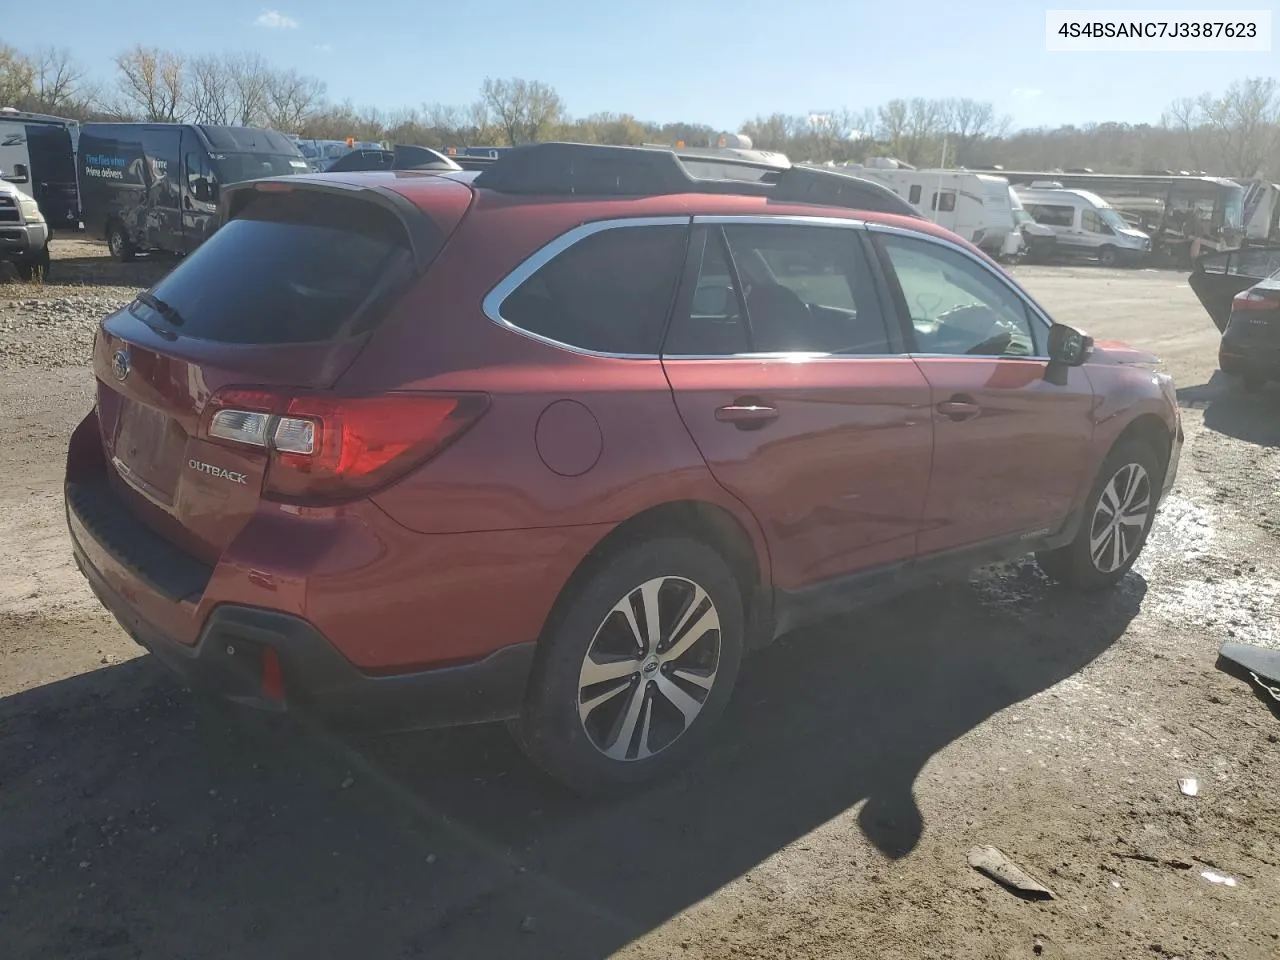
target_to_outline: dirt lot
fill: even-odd
[[[1158,350],[1180,385],[1188,440],[1180,478],[1139,567],[1115,593],[1086,602],[1049,587],[1028,563],[808,629],[753,657],[711,754],[685,777],[611,806],[572,801],[528,768],[499,728],[478,728],[350,743],[226,715],[186,694],[132,644],[94,602],[70,563],[58,493],[65,438],[91,402],[85,356],[94,321],[164,265],[113,266],[94,245],[61,240],[49,286],[0,285],[0,684],[0,956],[18,958],[394,958],[405,957],[972,958],[1259,958],[1280,956],[1280,724],[1245,685],[1214,670],[1215,650],[1228,636],[1279,646],[1280,388],[1246,396],[1215,375],[1216,333],[1179,273],[1024,267],[1016,272],[1059,319]],[[1055,901],[1024,902],[969,869],[965,853],[976,844],[995,844],[1057,893]],[[1199,778],[1199,797],[1181,795],[1178,777]],[[1209,882],[1203,872],[1232,876],[1235,887]]]

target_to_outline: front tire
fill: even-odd
[[[517,744],[537,765],[578,793],[589,795],[611,792],[670,774],[700,748],[729,702],[743,652],[744,617],[742,594],[728,565],[714,549],[693,539],[666,537],[629,546],[605,562],[573,597],[542,640],[522,716],[512,724]]]
[[[1118,260],[1118,256],[1116,248],[1108,245],[1101,248],[1098,256],[1099,264],[1104,267],[1116,267]]]
[[[1061,583],[1083,591],[1101,590],[1114,585],[1124,578],[1140,554],[1150,532],[1163,479],[1163,469],[1156,454],[1149,445],[1137,440],[1128,440],[1117,445],[1106,458],[1085,503],[1083,520],[1074,541],[1061,548],[1036,554],[1037,563],[1047,575]]]

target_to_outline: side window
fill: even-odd
[[[932,202],[932,208],[937,211],[944,212],[951,212],[955,210],[956,204],[956,195],[954,191],[943,191],[940,193],[934,192]]]
[[[898,351],[890,346],[885,319],[857,233],[849,228],[781,225],[729,225],[723,231],[742,290],[751,353],[803,352],[845,354],[880,354]]]
[[[750,352],[746,325],[742,318],[741,299],[735,284],[727,256],[723,236],[719,228],[706,231],[701,263],[687,313],[674,319],[663,348],[663,354],[679,356],[728,356]]]
[[[1029,211],[1035,221],[1043,225],[1070,228],[1074,225],[1074,208],[1068,206],[1040,204],[1030,207]]]
[[[499,309],[504,320],[521,329],[573,347],[598,352],[637,355],[657,355],[679,272],[685,257],[686,226],[611,227],[583,238],[542,266],[503,301]]]
[[[1087,209],[1082,212],[1082,225],[1084,230],[1088,232],[1101,234],[1109,232],[1101,218],[1093,209]]]
[[[213,194],[213,184],[206,156],[202,152],[192,151],[185,154],[184,159],[188,191],[193,199],[200,202],[213,202],[216,198]]]
[[[1036,341],[1024,302],[970,256],[936,243],[894,234],[880,234],[880,239],[890,259],[910,315],[919,352],[929,354],[1026,357],[1036,354]]]
[[[910,186],[908,199],[911,204],[915,205],[919,204],[922,194],[922,187],[918,184]]]

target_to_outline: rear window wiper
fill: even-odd
[[[183,324],[184,319],[179,310],[163,300],[148,292],[144,291],[136,295],[136,300],[154,310],[176,327]]]

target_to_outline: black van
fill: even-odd
[[[79,143],[80,190],[86,233],[107,240],[113,257],[130,261],[139,251],[159,250],[185,255],[200,245],[217,228],[219,186],[263,177],[309,172],[309,166],[292,141],[275,131],[254,128],[185,124],[143,123],[83,123]]]

